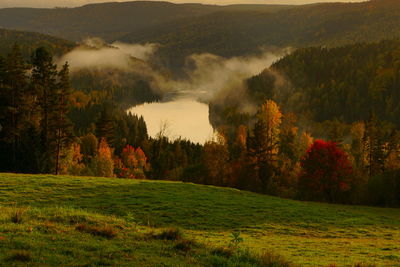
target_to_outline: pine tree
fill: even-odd
[[[282,115],[277,104],[271,100],[267,100],[261,107],[258,113],[257,118],[252,134],[248,139],[248,152],[251,164],[253,164],[253,169],[255,172],[255,178],[257,182],[261,183],[262,191],[266,193],[270,191],[270,185],[272,177],[274,176],[277,170],[276,166],[277,156],[279,149],[279,136],[280,132],[279,127],[281,123],[281,119]]]
[[[5,109],[3,125],[5,135],[3,135],[3,140],[7,143],[11,144],[11,149],[12,167],[14,171],[18,171],[18,152],[20,149],[20,140],[23,129],[26,124],[26,115],[27,105],[25,96],[27,92],[28,79],[26,74],[28,69],[27,65],[24,61],[19,47],[15,44],[12,50],[4,62],[2,73],[3,79],[2,85],[3,91],[3,99],[5,102]]]
[[[384,166],[386,157],[384,135],[383,137],[382,127],[374,114],[371,114],[370,119],[365,123],[366,127],[365,131],[365,135],[363,139],[365,155],[366,155],[366,162],[367,162],[366,166],[368,170],[369,178],[376,174],[384,171]]]
[[[105,138],[107,142],[110,146],[113,146],[115,142],[115,126],[113,118],[113,109],[109,105],[105,104],[102,111],[101,110],[100,116],[96,123],[96,136],[100,139]]]
[[[67,116],[71,107],[70,102],[70,96],[72,91],[70,83],[69,74],[69,66],[67,62],[65,64],[58,74],[58,81],[56,90],[53,93],[52,99],[53,103],[51,104],[52,108],[50,114],[50,118],[49,127],[51,132],[55,133],[50,136],[51,149],[54,149],[55,159],[55,175],[59,174],[60,166],[60,162],[63,151],[71,144],[72,140],[72,124]]]
[[[32,57],[32,62],[33,66],[31,78],[32,88],[38,97],[37,98],[37,102],[40,109],[40,131],[42,151],[41,166],[41,171],[46,173],[53,172],[55,164],[54,161],[54,144],[50,142],[52,140],[55,133],[51,131],[50,126],[51,113],[53,112],[57,87],[57,78],[58,74],[56,65],[53,62],[52,56],[45,48],[41,47],[35,51]]]

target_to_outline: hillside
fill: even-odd
[[[372,111],[381,120],[389,121],[398,127],[400,123],[399,118],[400,111],[395,103],[399,101],[398,91],[400,79],[400,41],[393,40],[367,44],[362,43],[334,48],[326,48],[316,47],[300,49],[280,60],[271,66],[271,69],[284,77],[290,85],[276,88],[274,82],[269,83],[276,78],[271,76],[271,72],[267,71],[256,76],[249,80],[249,91],[257,101],[273,97],[281,104],[284,109],[300,115],[308,113],[312,120],[322,122],[326,120],[339,119],[347,123],[351,123],[362,120],[368,120]]]
[[[148,231],[160,232],[162,227],[174,226],[182,229],[186,237],[211,246],[228,246],[233,232],[240,231],[244,241],[240,246],[259,252],[267,250],[281,254],[290,261],[306,266],[324,266],[334,262],[341,266],[356,262],[370,262],[376,264],[393,266],[400,263],[398,244],[400,236],[400,210],[352,206],[345,206],[292,201],[236,190],[182,183],[115,179],[37,175],[0,174],[0,256],[0,261],[21,258],[21,254],[29,252],[28,260],[35,266],[66,264],[71,262],[108,264],[153,266],[162,260],[166,266],[184,266],[188,264],[200,266],[219,266],[214,256],[205,256],[209,251],[200,245],[188,255],[176,248],[175,242],[149,238]],[[109,239],[96,236],[96,224],[118,229],[118,235]],[[16,224],[11,221],[23,206],[26,211],[20,216],[23,222]],[[247,262],[247,266],[260,266],[255,263],[251,264]],[[108,232],[101,228],[101,233]]]
[[[7,28],[34,31],[58,36],[72,40],[79,41],[85,38],[94,36],[103,38],[109,41],[115,40],[122,36],[134,31],[141,30],[156,25],[160,25],[183,18],[193,18],[214,12],[223,9],[223,7],[197,4],[174,4],[166,2],[157,2],[136,1],[132,2],[91,4],[76,8],[37,9],[33,8],[12,8],[0,9],[0,26]],[[230,10],[239,10],[270,9],[274,11],[286,8],[286,6],[275,6],[267,7],[240,5],[236,5],[227,8]]]
[[[164,45],[159,55],[166,58],[168,64],[181,66],[186,56],[191,54],[208,52],[228,57],[254,53],[258,52],[260,47],[302,47],[314,45],[334,46],[363,41],[369,42],[384,39],[392,39],[400,36],[400,2],[395,0],[379,0],[359,3],[341,3],[306,5],[274,12],[265,12],[261,10],[241,10],[221,11],[194,18],[184,18],[180,20],[132,32],[120,39],[127,42],[156,42]]]
[[[17,31],[13,30],[1,29],[0,27],[0,54],[4,55],[10,52],[13,45],[17,43],[20,46],[23,53],[28,59],[35,48],[43,46],[50,50],[54,54],[59,55],[63,54],[71,50],[77,45],[73,42],[69,41],[59,38],[47,35],[31,32]]]
[[[93,4],[75,8],[38,9],[30,8],[12,8],[0,9],[0,27],[45,33],[76,41],[89,37],[100,37],[110,42],[118,40],[130,43],[146,43],[151,42],[163,44],[157,57],[162,64],[173,70],[179,69],[184,64],[186,56],[196,53],[212,53],[227,57],[250,54],[259,52],[260,47],[302,47],[315,45],[334,46],[358,42],[369,42],[400,37],[400,2],[396,0],[375,0],[359,3],[331,3],[296,6],[284,5],[239,5],[223,6],[192,4],[176,4],[165,2],[149,2],[143,1],[116,3]]]

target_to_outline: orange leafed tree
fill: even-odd
[[[97,176],[110,177],[114,177],[114,169],[113,152],[112,150],[105,139],[104,137],[100,142],[99,145],[97,156],[95,162],[96,163],[95,170]]]

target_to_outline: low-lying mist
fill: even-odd
[[[245,80],[260,73],[281,57],[287,54],[288,50],[275,51],[273,52],[265,50],[256,55],[227,58],[207,53],[199,54],[194,54],[187,58],[183,73],[185,78],[174,78],[168,71],[153,63],[160,45],[151,43],[145,44],[129,44],[118,42],[107,44],[100,39],[87,39],[82,45],[58,59],[58,63],[69,62],[72,75],[76,72],[84,70],[105,70],[113,77],[122,77],[126,78],[128,74],[147,82],[153,92],[163,96],[163,102],[170,102],[179,99],[194,100],[204,103],[221,106],[235,106],[236,111],[240,113],[255,114],[257,107],[248,95]],[[112,72],[124,73],[126,75],[112,75]],[[124,85],[124,80],[118,83]],[[100,80],[107,77],[99,77]]]
[[[226,58],[211,54],[194,54],[187,58],[185,68],[181,71],[185,73],[185,78],[175,79],[158,68],[154,67],[151,59],[155,56],[160,45],[151,43],[145,44],[129,44],[118,42],[107,44],[100,39],[95,38],[86,40],[83,45],[66,54],[58,59],[58,63],[69,62],[72,74],[76,71],[84,69],[111,69],[130,73],[141,76],[145,80],[149,82],[154,90],[165,93],[169,97],[174,96],[190,98],[204,102],[215,101],[221,97],[224,101],[228,95],[233,96],[237,95],[242,101],[245,94],[244,80],[260,73],[288,51],[284,50],[277,52],[261,51],[258,55],[239,57]]]

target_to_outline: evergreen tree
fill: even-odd
[[[375,115],[371,114],[370,118],[365,124],[366,126],[365,131],[365,135],[363,139],[364,145],[364,149],[366,157],[366,163],[367,161],[366,167],[370,178],[371,177],[376,174],[380,173],[384,171],[385,159],[386,159],[385,152],[385,143],[381,123],[379,123]]]
[[[60,164],[61,157],[66,148],[71,144],[72,140],[72,124],[67,116],[69,112],[70,108],[70,96],[72,91],[70,83],[69,74],[69,67],[67,62],[65,64],[58,74],[58,81],[56,90],[53,93],[52,99],[55,103],[52,103],[52,109],[50,115],[50,122],[49,126],[52,133],[50,142],[51,144],[51,148],[54,149],[55,159],[55,174],[59,174]]]
[[[113,113],[114,115],[113,109],[109,104],[105,104],[96,123],[96,135],[98,139],[102,139],[105,138],[107,142],[112,147],[115,143],[115,129],[114,118]]]
[[[20,149],[20,140],[22,132],[26,123],[26,112],[27,108],[26,98],[28,81],[27,78],[27,72],[28,68],[22,57],[19,46],[15,45],[11,52],[3,62],[3,66],[1,71],[2,87],[2,95],[4,111],[2,127],[4,133],[2,136],[3,141],[11,145],[11,156],[12,168],[15,172],[19,169],[18,162],[18,152]]]
[[[253,169],[255,172],[255,178],[257,182],[261,183],[262,190],[264,193],[269,192],[271,193],[271,184],[273,176],[277,173],[277,156],[279,149],[279,136],[280,132],[279,127],[281,123],[281,119],[282,115],[277,104],[271,100],[267,100],[261,107],[258,113],[256,122],[253,130],[253,134],[249,136],[248,143],[248,151],[251,164],[253,164]]]
[[[42,152],[41,165],[41,171],[46,173],[53,172],[55,164],[54,149],[55,144],[50,142],[54,137],[55,133],[51,131],[50,125],[51,113],[54,112],[54,106],[57,87],[57,78],[58,74],[56,65],[53,62],[52,56],[44,47],[36,49],[32,57],[32,62],[33,66],[31,78],[32,88],[38,97],[37,102],[40,108],[40,125],[41,147]]]

